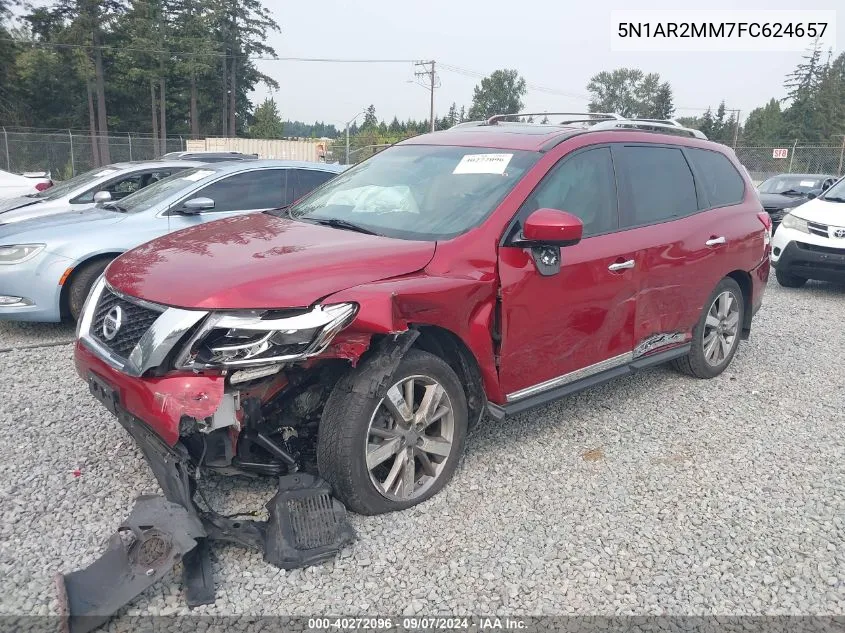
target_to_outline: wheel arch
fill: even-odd
[[[113,259],[121,255],[123,251],[98,253],[76,263],[62,285],[59,300],[60,315],[63,320],[70,317],[69,299],[68,295],[70,287],[82,268],[92,263],[105,260]]]
[[[739,286],[743,296],[744,309],[741,336],[741,340],[747,340],[750,335],[753,313],[752,305],[753,299],[753,283],[750,275],[747,271],[741,270],[735,270],[727,274],[726,277],[735,280]]]
[[[467,402],[470,428],[478,422],[486,409],[487,399],[483,384],[481,372],[476,359],[467,345],[457,334],[441,326],[422,324],[412,325],[420,333],[411,347],[431,353],[443,359],[455,372],[463,385]]]

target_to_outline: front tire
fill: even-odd
[[[802,287],[806,284],[807,280],[806,278],[800,277],[776,268],[775,271],[775,275],[778,282],[781,286],[788,288],[798,288]]]
[[[76,270],[71,278],[67,296],[68,302],[68,310],[73,321],[77,321],[79,318],[86,299],[96,281],[111,262],[112,258],[99,260],[82,265]]]
[[[698,322],[693,330],[691,346],[689,354],[672,362],[673,367],[683,373],[698,378],[713,378],[722,373],[732,361],[738,347],[746,308],[741,290],[737,282],[730,278],[723,278],[709,298]]]
[[[372,515],[405,509],[426,500],[441,490],[452,477],[464,449],[468,418],[465,393],[458,377],[447,363],[435,355],[416,349],[410,349],[386,384],[391,385],[382,396],[369,397],[369,389],[350,389],[353,383],[378,385],[381,381],[378,365],[364,366],[352,372],[335,386],[325,406],[321,421],[317,451],[319,474],[332,485],[335,495],[356,513]]]

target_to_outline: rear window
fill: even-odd
[[[698,209],[696,191],[692,173],[682,151],[678,148],[643,146],[622,146],[614,150],[617,173],[625,184],[624,193],[619,196],[624,212],[623,223],[627,226],[636,226],[666,221],[695,213]]]
[[[741,202],[744,196],[745,185],[740,175],[729,159],[721,153],[708,150],[687,148],[687,153],[702,187],[711,207],[727,206]]]

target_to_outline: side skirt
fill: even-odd
[[[688,343],[674,348],[650,355],[638,358],[629,363],[603,371],[594,374],[561,386],[549,389],[528,397],[503,405],[488,402],[487,407],[488,414],[495,420],[502,420],[508,417],[551,403],[567,396],[604,383],[614,379],[634,372],[634,371],[662,364],[673,359],[687,355],[692,345]]]

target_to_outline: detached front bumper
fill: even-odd
[[[132,513],[112,539],[104,555],[87,568],[57,578],[60,599],[65,606],[65,628],[71,633],[86,633],[107,621],[111,615],[164,575],[181,559],[183,563],[183,581],[189,607],[215,601],[209,553],[209,541],[226,541],[261,551],[266,562],[284,569],[303,567],[328,560],[356,537],[341,502],[333,498],[330,486],[314,475],[298,473],[280,477],[278,491],[266,505],[268,521],[259,521],[229,518],[194,503],[198,465],[180,440],[179,425],[182,416],[201,418],[214,414],[223,396],[223,377],[181,374],[159,378],[129,377],[101,359],[80,340],[75,349],[76,367],[92,394],[112,413],[137,444],[163,492],[165,498],[140,496]],[[134,544],[126,545],[121,534],[129,530],[135,537]]]
[[[223,400],[225,378],[220,375],[200,375],[190,372],[175,373],[162,377],[140,377],[128,376],[105,361],[92,350],[83,339],[76,342],[74,358],[77,371],[82,379],[89,383],[92,376],[97,377],[109,384],[115,391],[121,405],[128,413],[144,421],[167,445],[172,446],[178,442],[180,422],[183,416],[200,419],[212,416]]]

